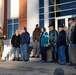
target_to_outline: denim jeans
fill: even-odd
[[[66,46],[60,46],[59,49],[59,57],[60,63],[64,63],[62,64],[66,63],[66,59],[65,54]]]
[[[52,55],[52,60],[57,61],[58,61],[58,53],[57,46],[55,46],[52,44],[51,43],[51,47]]]
[[[22,61],[29,60],[29,59],[28,46],[30,45],[26,44],[22,44],[24,45],[21,45],[21,59]]]
[[[15,57],[19,58],[19,52],[20,48],[17,48],[13,47],[14,58],[17,58]]]

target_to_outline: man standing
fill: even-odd
[[[2,61],[2,55],[4,47],[4,45],[3,40],[5,36],[3,36],[2,29],[0,26],[0,61]]]
[[[25,27],[23,27],[22,33],[20,38],[21,50],[21,60],[24,61],[29,61],[29,55],[28,51],[30,40],[30,35],[27,31],[27,28]]]
[[[75,60],[73,52],[74,48],[73,41],[73,37],[74,27],[75,25],[73,19],[69,19],[68,23],[69,25],[68,37],[69,45],[69,61],[71,64],[70,65],[74,64],[75,62]]]
[[[20,36],[18,30],[16,30],[16,33],[12,36],[11,43],[13,47],[14,55],[14,59],[12,60],[19,60],[19,56],[20,48]]]
[[[49,27],[49,41],[51,46],[52,56],[52,62],[58,62],[58,55],[57,46],[57,42],[58,32],[55,30],[53,25],[51,24],[47,27]]]
[[[39,43],[40,39],[40,35],[41,31],[37,23],[36,26],[36,27],[34,31],[33,32],[33,47],[34,51],[33,52],[33,56],[31,57],[37,57],[38,59],[40,52],[40,47]]]

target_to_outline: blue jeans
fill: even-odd
[[[19,58],[19,52],[20,48],[17,48],[13,47],[14,57],[15,59],[16,57]]]
[[[57,61],[58,61],[58,53],[57,46],[55,46],[52,44],[51,43],[51,47],[52,55],[52,60]]]
[[[21,59],[22,61],[29,60],[29,59],[28,46],[30,45],[26,44],[22,44],[24,45],[21,45]]]
[[[46,47],[40,47],[40,49],[42,60],[46,61],[47,59],[47,51]]]
[[[60,46],[59,49],[59,57],[60,63],[64,63],[62,64],[66,63],[66,59],[65,54],[66,46]]]

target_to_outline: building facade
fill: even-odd
[[[3,28],[3,32],[7,37],[7,39],[11,39],[11,37],[15,32],[18,28],[19,30],[19,32],[20,34],[23,26],[27,27],[27,29],[29,32],[31,36],[36,24],[39,24],[41,28],[42,27],[45,26],[48,32],[48,26],[50,23],[53,24],[56,29],[57,29],[59,24],[62,23],[66,26],[68,27],[68,20],[69,18],[73,18],[76,17],[76,0],[31,0],[33,1],[29,0],[0,0],[0,24]]]

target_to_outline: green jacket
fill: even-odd
[[[57,42],[58,32],[55,30],[53,30],[49,32],[49,41],[52,45],[53,44]]]

